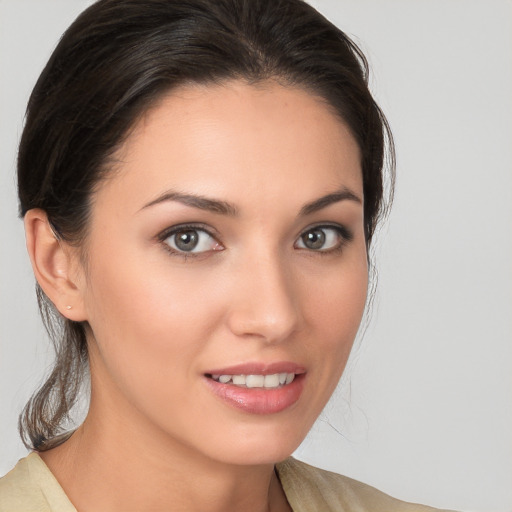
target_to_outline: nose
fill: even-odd
[[[261,255],[245,261],[235,274],[233,283],[234,291],[228,318],[228,324],[231,332],[240,337],[248,337],[259,338],[268,343],[276,343],[286,340],[298,328],[300,320],[300,298],[294,285],[294,279],[290,268],[276,257]]]

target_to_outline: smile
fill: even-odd
[[[255,363],[245,363],[233,366],[211,370],[204,374],[204,382],[212,393],[225,404],[240,411],[250,414],[265,415],[279,413],[292,407],[300,398],[304,388],[306,377],[306,369],[302,366],[289,362],[277,362],[269,364]]]
[[[217,374],[207,376],[217,382],[224,384],[230,384],[241,387],[250,388],[263,388],[274,389],[291,384],[295,378],[295,373],[289,373],[283,372],[267,375],[252,374],[248,375],[229,375],[225,374],[221,375]]]

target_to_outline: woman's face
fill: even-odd
[[[359,150],[347,128],[323,102],[305,91],[269,82],[255,86],[236,81],[214,86],[188,86],[172,92],[140,120],[116,156],[115,170],[94,194],[87,250],[87,264],[81,286],[86,318],[90,324],[89,341],[93,391],[91,413],[109,408],[104,419],[146,434],[148,439],[160,436],[172,445],[220,461],[239,464],[268,463],[285,458],[299,445],[330,397],[344,369],[364,308],[367,286],[367,265],[363,223],[363,197]]]

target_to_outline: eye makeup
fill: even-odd
[[[169,227],[157,235],[157,239],[171,255],[184,258],[190,258],[207,257],[210,253],[223,251],[225,248],[209,226],[199,223],[186,223]],[[321,223],[310,226],[303,230],[292,246],[296,249],[309,252],[313,254],[327,255],[341,251],[347,244],[353,240],[353,233],[346,227],[339,224]]]
[[[170,254],[177,257],[190,258],[205,257],[211,252],[216,252],[224,250],[223,246],[211,232],[211,230],[204,224],[191,223],[189,224],[181,224],[167,228],[157,236],[157,239]]]
[[[295,248],[300,249],[307,250],[313,253],[323,255],[327,255],[332,253],[339,252],[344,248],[346,244],[353,240],[353,233],[343,225],[335,224],[316,224],[305,229],[295,243]]]

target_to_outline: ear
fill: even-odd
[[[24,219],[27,248],[35,276],[41,288],[57,309],[64,317],[74,321],[85,321],[86,317],[83,298],[83,272],[80,265],[77,250],[62,240],[58,239],[49,222],[46,213],[40,209],[30,209],[25,215]]]

